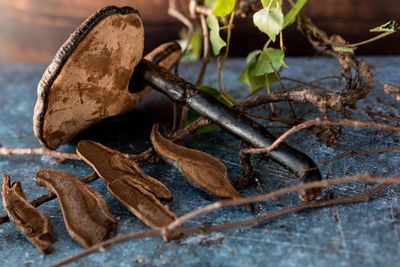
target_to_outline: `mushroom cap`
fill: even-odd
[[[33,119],[34,132],[41,144],[49,148],[54,149],[75,137],[78,133],[101,120],[108,117],[118,115],[132,110],[143,97],[150,92],[150,88],[134,93],[128,91],[129,82],[135,67],[142,57],[144,42],[144,31],[143,24],[138,11],[130,7],[119,7],[111,6],[101,9],[90,17],[78,27],[61,47],[43,75],[38,85],[38,98],[35,106]],[[176,43],[165,45],[149,54],[148,58],[170,68],[180,57],[180,48]]]

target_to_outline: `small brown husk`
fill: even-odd
[[[10,219],[24,236],[43,253],[46,254],[50,253],[53,249],[52,235],[52,227],[46,217],[27,201],[27,199],[22,189],[20,182],[16,182],[11,185],[10,181],[10,177],[6,175],[3,180],[2,192],[3,200],[3,204],[8,214]]]
[[[48,188],[56,194],[60,202],[61,207],[66,227],[70,236],[82,246],[86,248],[98,243],[108,238],[116,221],[114,217],[109,211],[107,203],[101,195],[93,189],[88,187],[77,177],[70,175],[63,171],[57,170],[41,170],[36,173],[36,180],[39,185]]]
[[[98,174],[107,184],[107,189],[121,204],[148,226],[155,229],[165,226],[169,224],[176,219],[176,215],[171,212],[167,206],[162,204],[157,198],[172,198],[171,194],[168,188],[159,181],[143,172],[134,161],[128,159],[121,153],[95,142],[84,140],[79,143],[77,149],[78,155],[95,170]]]
[[[129,159],[123,154],[118,151],[114,150],[99,143],[87,140],[83,140],[79,142],[76,151],[79,156],[98,173],[98,175],[108,183],[123,178],[142,187],[152,193],[158,198],[164,199],[168,199],[172,198],[170,190],[160,181],[144,173],[135,162]]]
[[[187,148],[176,144],[165,138],[159,133],[157,124],[152,127],[151,140],[155,150],[169,163],[182,171],[191,183],[207,192],[223,198],[238,198],[243,196],[233,187],[227,175],[227,168],[223,163],[206,153],[196,150]]]
[[[144,188],[128,179],[121,178],[108,183],[107,188],[110,193],[127,209],[148,226],[153,229],[157,229],[172,223],[176,219],[176,215],[170,211],[168,207],[160,202],[153,194],[146,190]]]

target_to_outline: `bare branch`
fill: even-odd
[[[243,150],[244,153],[258,154],[261,153],[268,153],[276,148],[290,136],[304,129],[316,126],[336,125],[345,126],[360,127],[367,128],[371,128],[389,131],[400,133],[400,127],[393,126],[385,124],[376,123],[374,122],[358,121],[345,119],[337,120],[324,120],[317,118],[302,123],[295,126],[290,129],[277,138],[270,146],[262,148],[251,148]]]
[[[107,247],[117,244],[142,238],[154,236],[162,236],[166,239],[173,231],[184,234],[205,233],[224,230],[237,227],[253,226],[288,214],[308,209],[325,207],[335,205],[340,205],[352,203],[369,201],[372,197],[386,188],[387,184],[400,183],[400,177],[380,178],[376,178],[370,175],[359,176],[340,178],[333,180],[322,181],[299,185],[286,188],[267,194],[242,199],[238,199],[234,201],[223,201],[212,204],[197,210],[181,217],[165,228],[132,233],[124,235],[120,235],[91,247],[78,254],[61,260],[51,265],[52,267],[61,266],[71,263],[98,251],[102,251]],[[312,183],[315,186],[324,186],[351,182],[360,181],[378,183],[383,184],[371,190],[354,196],[350,196],[337,199],[322,201],[317,201],[302,203],[267,214],[261,216],[254,219],[225,223],[216,225],[195,227],[180,227],[185,222],[194,218],[216,210],[220,208],[248,203],[254,203],[262,200],[275,199],[280,196],[287,193],[296,191],[305,186],[310,187]]]
[[[63,159],[76,160],[80,160],[79,156],[74,153],[70,153],[62,152],[57,151],[44,148],[16,148],[4,147],[0,147],[0,155],[45,155],[50,156],[56,158]]]

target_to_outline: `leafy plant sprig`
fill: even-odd
[[[268,95],[270,92],[270,85],[279,80],[279,72],[288,65],[284,62],[285,52],[285,48],[283,42],[282,31],[288,26],[295,22],[297,16],[304,5],[306,4],[307,0],[298,0],[284,16],[282,6],[282,0],[259,0],[263,8],[254,13],[253,18],[253,23],[261,32],[265,33],[268,37],[263,49],[250,52],[247,58],[247,63],[240,77],[240,81],[248,85],[250,94],[262,88],[266,87]],[[212,8],[212,12],[207,18],[207,24],[210,30],[210,40],[214,55],[222,59],[226,58],[227,54],[220,54],[224,48],[229,49],[229,40],[226,41],[220,36],[221,28],[226,28],[231,29],[233,26],[229,22],[221,27],[220,24],[226,22],[225,16],[233,17],[235,12],[236,0],[216,0],[214,1],[206,1],[206,5]],[[272,48],[270,45],[276,41],[279,36],[280,49]],[[222,73],[222,67],[218,70]]]

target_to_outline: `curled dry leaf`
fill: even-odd
[[[191,183],[199,187],[207,192],[223,198],[239,198],[243,196],[232,186],[227,175],[227,168],[223,163],[206,153],[196,150],[187,148],[176,144],[165,138],[159,133],[157,124],[152,127],[151,140],[156,151],[167,161],[184,173]]]
[[[143,172],[135,162],[126,158],[124,154],[96,142],[84,140],[79,142],[77,149],[77,154],[98,173],[100,177],[109,183],[115,180],[118,180],[124,177],[124,179],[142,187],[155,195],[157,198],[168,199],[172,198],[170,190],[161,182]]]
[[[42,252],[46,254],[51,252],[53,248],[52,243],[52,228],[46,217],[27,201],[26,197],[22,189],[20,181],[10,185],[10,176],[4,176],[2,189],[3,203],[11,221],[15,224],[21,233]]]
[[[152,228],[159,228],[167,225],[174,221],[176,217],[171,211],[156,198],[171,198],[171,194],[167,187],[157,180],[147,175],[140,169],[136,163],[128,159],[121,153],[95,142],[85,140],[78,143],[77,154],[97,172],[100,177],[106,181],[109,192],[126,208],[147,225]]]
[[[88,187],[77,177],[70,175],[63,171],[57,170],[41,170],[36,173],[36,180],[39,185],[47,188],[54,192],[59,199],[66,227],[70,236],[82,246],[87,248],[106,239],[110,234],[116,221],[110,212],[107,204],[103,197],[96,191]]]

